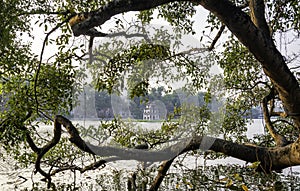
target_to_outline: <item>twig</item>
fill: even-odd
[[[66,15],[70,13],[70,11],[69,10],[61,12],[57,11],[51,11],[47,12],[49,11],[39,10],[34,10],[30,12],[24,12],[16,15],[19,17],[19,16],[28,15],[37,15],[35,14],[42,15],[40,14],[49,15]]]
[[[220,28],[220,29],[217,34],[213,40],[213,41],[209,48],[208,49],[209,51],[213,50],[215,45],[221,36],[225,28],[225,26],[223,23],[221,27]]]
[[[28,180],[28,179],[20,175],[18,177],[24,180],[22,181],[24,182],[19,183],[22,184]]]
[[[50,35],[54,32],[65,23],[71,18],[71,15],[68,19],[58,24],[49,32],[47,34],[43,42],[42,51],[41,49],[40,59],[37,67],[36,74],[34,81],[34,93],[36,105],[36,111],[38,114],[38,109],[39,105],[38,101],[37,92],[38,78],[41,67],[42,61],[43,56],[46,44]]]

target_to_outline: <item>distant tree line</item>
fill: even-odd
[[[178,95],[175,90],[171,93],[166,93],[165,89],[162,87],[156,87],[158,88],[153,88],[143,97],[134,97],[129,103],[129,110],[132,117],[136,119],[143,119],[143,112],[147,104],[157,100],[162,102],[166,108],[168,114],[174,113],[174,108],[179,107],[180,107],[180,100]],[[112,99],[112,95],[108,94],[105,90],[100,92],[95,92],[95,107],[99,118],[112,118],[114,117],[114,113],[112,104],[115,100],[116,99]]]
[[[170,92],[166,91],[164,87],[156,87],[158,88],[153,88],[143,97],[135,97],[127,103],[123,98],[123,100],[119,97],[118,99],[111,97],[116,95],[111,95],[105,91],[95,92],[95,107],[98,117],[99,118],[106,119],[113,118],[116,113],[113,108],[114,104],[120,107],[127,104],[128,108],[123,107],[128,110],[126,111],[130,113],[131,117],[135,119],[143,119],[143,113],[145,108],[147,104],[155,101],[159,101],[163,103],[167,111],[167,116],[174,115],[175,118],[179,116],[179,113],[176,113],[176,108],[180,108],[183,103],[191,103],[196,104],[199,106],[203,106],[207,102],[207,93],[203,92],[200,92],[195,95],[191,95],[187,93],[180,89],[175,90]],[[206,106],[211,107],[210,102]],[[113,103],[117,101],[119,103]],[[214,99],[213,97],[209,99]]]

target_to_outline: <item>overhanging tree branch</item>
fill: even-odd
[[[242,11],[240,7],[235,6],[230,0],[221,0],[217,1],[213,0],[190,0],[194,3],[198,3],[218,17],[235,36],[239,39],[241,43],[245,45],[261,64],[266,75],[269,76],[276,89],[277,90],[285,108],[290,113],[300,113],[300,87],[295,77],[288,68],[284,59],[280,52],[277,49],[271,37],[264,32],[254,24],[248,14]],[[83,35],[90,29],[101,25],[115,15],[131,11],[138,11],[153,8],[168,3],[174,2],[174,0],[162,0],[158,1],[146,0],[115,0],[110,2],[96,11],[89,13],[89,17],[84,21],[73,26],[72,29],[75,36]],[[257,10],[253,10],[255,18],[261,18],[258,12],[264,8],[261,3],[256,5]],[[292,115],[296,126],[300,128],[300,115]],[[259,24],[260,28],[265,24]],[[257,20],[260,22],[265,20]]]
[[[44,155],[52,148],[58,143],[61,137],[61,124],[56,121],[55,120],[54,127],[54,135],[51,141],[47,143],[44,147],[41,148],[41,152],[39,152],[35,163],[35,167],[37,172],[38,172],[45,177],[48,181],[48,188],[50,188],[51,181],[51,177],[49,173],[46,173],[43,169],[42,171],[40,164],[41,166],[41,160]]]
[[[300,113],[300,88],[298,83],[295,77],[288,68],[284,59],[280,52],[277,49],[270,35],[265,35],[263,31],[256,27],[249,16],[239,8],[234,5],[230,1],[226,0],[222,0],[218,1],[211,0],[203,1],[205,0],[200,0],[196,2],[198,2],[205,8],[207,9],[217,16],[227,27],[240,41],[243,45],[244,44],[262,65],[265,73],[270,79],[274,85],[285,108],[289,113]],[[300,127],[300,116],[293,116],[294,121],[297,127]]]
[[[211,145],[209,149],[216,152],[220,152],[226,155],[249,162],[261,161],[262,167],[265,171],[276,170],[288,167],[292,165],[300,165],[300,159],[296,157],[298,152],[300,155],[300,149],[298,141],[292,144],[282,147],[271,148],[249,145],[244,145],[220,139],[207,136],[194,136],[194,137],[185,139],[171,146],[159,151],[148,151],[136,149],[119,148],[104,146],[97,146],[84,142],[81,138],[76,129],[69,120],[61,116],[56,117],[57,122],[64,125],[71,137],[70,141],[82,150],[86,152],[104,157],[109,157],[114,156],[120,158],[117,160],[133,160],[154,162],[159,161],[170,160],[179,155],[189,151],[201,149],[207,149],[207,144]]]
[[[68,21],[64,21],[58,24],[46,34],[46,36],[43,42],[42,49],[40,54],[40,58],[36,71],[34,81],[34,94],[36,105],[36,113],[39,113],[39,103],[38,99],[37,90],[39,75],[41,68],[43,57],[44,52],[46,45],[48,41],[49,36],[59,28],[65,23]],[[68,20],[72,17],[70,17],[66,20]]]
[[[158,190],[159,187],[161,183],[165,177],[174,160],[174,158],[163,162],[160,166],[158,170],[157,176],[156,177],[150,187],[149,191],[154,191]]]
[[[280,170],[284,168],[300,164],[300,142],[299,140],[291,144],[281,147],[270,148],[251,145],[244,145],[220,139],[207,136],[193,136],[195,137],[185,139],[171,146],[159,151],[148,151],[136,149],[119,148],[104,146],[97,146],[84,142],[80,136],[78,131],[68,119],[60,115],[55,117],[54,130],[54,136],[50,142],[38,150],[38,154],[35,165],[37,171],[48,180],[48,186],[50,186],[51,180],[51,176],[59,172],[66,170],[68,167],[63,168],[48,172],[48,173],[41,169],[41,160],[44,155],[59,142],[61,135],[61,124],[65,127],[70,137],[70,141],[80,149],[85,152],[103,157],[109,157],[82,168],[74,166],[69,166],[69,169],[78,170],[81,172],[85,172],[87,170],[91,170],[99,167],[110,161],[123,160],[129,160],[148,161],[152,162],[159,161],[165,161],[157,177],[157,182],[153,183],[152,187],[159,185],[173,160],[178,156],[189,151],[201,149],[207,149],[227,155],[248,162],[254,162],[259,161],[260,165],[259,169],[265,172],[269,172],[273,170]],[[207,145],[211,145],[208,149]]]
[[[153,8],[167,3],[174,2],[176,1],[172,0],[154,0],[156,1],[150,0],[113,0],[106,5],[100,8],[99,10],[89,13],[89,18],[84,21],[73,26],[72,29],[75,36],[78,36],[86,33],[88,30],[97,26],[101,26],[103,24],[113,16],[118,14],[127,12],[132,11],[139,11]]]

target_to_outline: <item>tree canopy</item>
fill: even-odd
[[[255,173],[275,174],[288,167],[300,165],[300,143],[299,139],[300,117],[300,87],[298,81],[300,18],[299,1],[295,0],[217,0],[174,1],[170,0],[89,0],[85,1],[77,0],[0,0],[0,64],[0,142],[2,150],[14,157],[22,166],[34,165],[34,171],[42,175],[50,188],[53,176],[67,170],[83,172],[99,169],[109,162],[123,160],[134,160],[148,162],[162,162],[159,168],[152,167],[148,172],[150,179],[146,182],[140,178],[144,174],[135,174],[128,178],[128,184],[123,186],[131,190],[138,188],[154,190],[167,188],[166,178],[179,176],[185,186],[196,189],[210,189],[200,182],[205,182],[212,186],[220,185],[229,189],[262,189],[254,181],[260,178]],[[76,126],[68,118],[78,103],[78,98],[87,82],[98,91],[105,91],[113,95],[122,95],[133,100],[136,107],[152,99],[162,99],[163,94],[174,93],[175,88],[171,85],[182,81],[186,82],[181,88],[186,93],[176,92],[181,103],[172,109],[179,117],[175,121],[172,115],[155,130],[143,131],[117,118],[111,121],[101,121],[101,126],[85,128]],[[250,170],[233,169],[219,170],[218,173],[225,175],[225,179],[220,179],[221,175],[215,179],[202,170],[196,169],[172,176],[167,173],[171,166],[184,166],[175,159],[184,155],[192,156],[199,155],[211,158],[230,156],[253,164]],[[251,109],[260,105],[262,109],[264,123],[260,128],[265,128],[268,134],[258,135],[252,139],[246,136],[246,125],[249,121],[245,117]],[[119,108],[124,107],[118,100],[106,94],[98,94],[93,100],[106,102],[106,107]],[[44,123],[53,125],[54,132],[49,135],[39,135]],[[203,92],[203,100],[194,100],[185,95]],[[196,46],[191,46],[185,39],[189,35],[198,41]],[[269,184],[274,187],[284,187],[279,180]],[[210,70],[215,67],[220,67],[220,73],[215,75]],[[138,144],[147,144],[147,150],[139,150]],[[167,27],[157,26],[157,21],[164,23]],[[151,89],[163,85],[166,90],[160,89]],[[205,14],[206,19],[201,20],[199,14]],[[206,25],[200,32],[199,23]],[[216,172],[215,167],[210,167],[212,172]],[[77,162],[83,158],[88,158],[83,162]],[[171,186],[180,187],[179,183]],[[172,107],[171,103],[165,107]],[[92,107],[86,103],[85,107]]]

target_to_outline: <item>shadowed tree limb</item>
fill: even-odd
[[[220,139],[207,136],[195,136],[191,138],[185,139],[175,144],[160,151],[148,151],[136,149],[119,148],[104,146],[96,146],[84,142],[79,135],[76,129],[69,120],[61,116],[57,116],[56,120],[64,125],[71,137],[70,141],[82,150],[86,152],[104,157],[108,157],[115,156],[120,158],[117,160],[134,160],[155,162],[159,161],[170,160],[179,155],[189,151],[201,149],[207,149],[207,144],[211,145],[209,149],[216,152],[220,152],[226,155],[248,162],[253,162],[260,161],[263,167],[267,167],[265,171],[276,170],[300,164],[300,158],[296,157],[300,155],[300,142],[299,140],[291,144],[281,147],[270,148],[257,146],[244,145]]]
[[[97,146],[84,142],[80,136],[78,131],[68,119],[59,115],[55,117],[54,130],[54,137],[44,146],[39,151],[35,165],[36,170],[48,180],[48,187],[51,183],[51,176],[61,171],[67,170],[67,167],[47,173],[41,169],[40,165],[42,157],[59,142],[61,135],[61,124],[65,127],[70,137],[69,140],[80,149],[85,152],[103,157],[110,157],[91,164],[91,165],[81,168],[74,166],[69,166],[69,169],[78,170],[82,172],[95,169],[103,165],[108,162],[119,160],[132,160],[156,162],[159,161],[165,161],[161,167],[156,179],[156,183],[154,182],[152,186],[154,188],[159,185],[169,168],[175,158],[180,155],[189,151],[201,149],[204,150],[209,150],[222,153],[247,162],[253,162],[260,161],[260,170],[266,172],[270,172],[273,170],[280,170],[287,167],[298,165],[300,165],[300,141],[298,140],[291,144],[281,147],[270,148],[250,145],[244,145],[220,139],[207,136],[195,136],[191,138],[183,139],[179,142],[171,146],[159,151],[148,151],[136,149],[119,148],[104,146]]]
[[[78,132],[69,120],[61,116],[57,116],[58,121],[62,123],[67,129],[71,137],[69,140],[81,149],[87,152],[92,153],[104,157],[108,157],[115,156],[120,158],[117,160],[132,160],[156,162],[159,161],[171,160],[179,155],[189,151],[201,149],[206,150],[208,144],[210,145],[209,150],[222,153],[247,162],[252,162],[261,161],[261,167],[264,171],[269,172],[272,170],[279,170],[288,167],[300,164],[300,153],[300,142],[299,140],[283,147],[277,147],[271,148],[249,145],[244,145],[220,139],[207,136],[195,136],[191,138],[185,139],[171,146],[159,151],[148,151],[136,149],[119,148],[104,146],[97,146],[86,143],[79,136]]]
[[[215,45],[221,36],[225,28],[225,24],[224,26],[223,23],[219,30],[217,34],[213,40],[212,43],[208,48],[209,51],[213,50]]]
[[[175,158],[172,159],[167,161],[164,161],[160,166],[158,170],[157,176],[156,177],[151,185],[150,189],[148,190],[150,191],[154,191],[158,190],[159,187],[161,183],[165,177]]]
[[[157,1],[149,0],[114,0],[97,10],[88,14],[88,18],[84,21],[73,26],[72,29],[75,36],[78,36],[86,33],[90,29],[103,24],[113,16],[118,14],[123,13],[130,11],[139,11],[152,8],[171,2],[176,2],[173,0],[155,0]]]
[[[22,125],[18,127],[20,128],[20,129],[25,132],[26,140],[26,141],[31,149],[36,153],[39,154],[41,152],[41,148],[38,147],[34,142],[34,141],[31,136],[29,131],[28,130],[25,126],[26,125]],[[32,114],[32,110],[29,110],[24,120],[22,121],[24,122],[28,120],[31,116]]]
[[[57,115],[55,121],[60,124],[61,124],[65,127],[68,132],[70,136],[69,140],[74,144],[81,150],[91,154],[95,155],[95,154],[87,145],[82,139],[79,134],[79,133],[72,123],[71,122],[71,121],[64,117],[60,115]]]
[[[62,116],[57,116],[55,120],[54,121],[54,135],[51,141],[49,141],[46,145],[41,148],[38,148],[34,143],[32,139],[29,134],[26,134],[26,139],[31,149],[36,153],[37,153],[37,158],[35,163],[35,167],[36,171],[43,175],[48,182],[48,188],[50,188],[51,182],[51,176],[59,172],[72,169],[74,170],[78,170],[83,173],[84,171],[95,169],[101,166],[107,162],[103,160],[101,160],[96,162],[90,165],[83,168],[82,168],[75,166],[70,166],[58,169],[48,173],[44,171],[41,167],[41,161],[44,155],[60,141],[62,131],[61,127],[62,123],[67,130],[70,135],[70,141],[73,142],[74,140],[76,146],[82,150],[91,154],[95,154],[90,150],[88,148],[84,142],[79,135],[78,131],[77,130],[70,121],[65,118]]]
[[[287,66],[284,58],[277,49],[270,35],[267,35],[252,22],[250,17],[244,12],[227,0],[214,1],[212,0],[199,0],[200,4],[218,17],[234,35],[238,38],[241,43],[245,45],[261,64],[265,73],[270,79],[274,85],[285,108],[290,113],[300,113],[300,88],[297,80]],[[300,115],[296,116],[292,116],[296,126],[300,128]]]
[[[95,153],[100,156],[118,156],[124,160],[134,160],[155,162],[160,161],[169,160],[182,154],[189,151],[201,149],[208,149],[203,142],[211,143],[211,146],[208,150],[219,152],[232,157],[242,160],[246,162],[253,162],[260,161],[261,164],[260,169],[266,172],[270,172],[273,170],[280,170],[292,166],[299,165],[300,163],[300,153],[300,147],[299,140],[293,143],[282,147],[276,147],[272,148],[256,146],[252,145],[244,145],[220,139],[207,136],[195,136],[191,139],[185,140],[160,151],[146,151],[134,149],[124,149],[120,148],[95,146],[88,144]],[[183,145],[187,145],[182,149]]]
[[[268,95],[264,97],[262,105],[263,112],[264,118],[264,120],[266,124],[266,126],[270,134],[274,140],[277,146],[284,146],[290,143],[284,136],[279,134],[275,129],[273,124],[270,118],[271,117],[270,114],[268,107],[268,102],[275,98],[275,94],[274,89],[271,89],[270,93]]]
[[[41,160],[44,155],[52,148],[58,143],[61,137],[61,124],[59,123],[55,120],[54,125],[54,135],[51,141],[47,143],[44,147],[41,148],[41,152],[39,152],[35,163],[36,172],[38,172],[45,177],[48,181],[48,188],[50,188],[51,182],[51,178],[50,174],[45,172],[45,171],[41,169]]]

